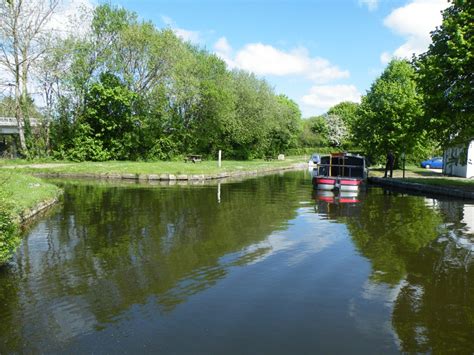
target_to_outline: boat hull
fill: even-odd
[[[363,179],[348,178],[334,177],[321,177],[315,176],[313,179],[313,185],[316,189],[321,190],[332,191],[355,192],[359,191],[360,187],[363,183]]]

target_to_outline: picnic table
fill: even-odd
[[[202,161],[202,157],[201,155],[197,155],[191,154],[192,155],[187,155],[185,158],[185,163],[190,162],[197,163],[195,162],[200,162]]]

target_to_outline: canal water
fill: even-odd
[[[349,198],[315,195],[306,172],[293,172],[236,182],[197,186],[123,185],[84,181],[65,185],[64,201],[30,227],[14,260],[0,271],[0,353],[126,353],[149,352],[172,354],[210,354],[397,353],[401,352],[470,353],[474,351],[474,204],[463,201],[419,196],[373,188]]]

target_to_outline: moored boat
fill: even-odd
[[[348,153],[335,153],[321,157],[321,161],[317,168],[314,169],[312,181],[314,188],[319,190],[338,191],[355,192],[359,191],[360,186],[364,184],[367,178],[367,174],[365,158],[359,155]]]

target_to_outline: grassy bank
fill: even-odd
[[[418,178],[414,177],[405,178],[405,181],[410,182],[429,185],[438,186],[452,187],[459,188],[470,191],[474,191],[474,179],[464,179],[464,180],[453,178],[446,177],[430,178],[422,177]]]
[[[90,174],[171,174],[177,175],[184,174],[215,174],[227,172],[262,170],[269,168],[282,168],[290,166],[297,163],[303,163],[307,158],[303,156],[297,156],[295,157],[287,157],[284,161],[274,160],[269,161],[263,160],[241,161],[222,161],[222,167],[218,167],[217,161],[205,161],[194,163],[186,163],[182,161],[174,162],[163,161],[155,162],[137,162],[121,161],[72,163],[72,162],[42,163],[19,161],[16,165],[14,161],[8,161],[0,162],[0,166],[7,170],[19,171],[25,173],[49,173]]]
[[[20,242],[20,225],[23,218],[40,204],[46,201],[56,198],[59,194],[60,190],[57,186],[46,183],[39,179],[29,175],[24,174],[20,174],[14,171],[4,170],[0,170],[0,265],[6,262],[14,253]]]
[[[405,170],[405,177],[403,180],[403,171],[399,169],[393,171],[393,178],[403,181],[421,184],[436,186],[450,187],[458,189],[462,189],[468,191],[474,191],[474,179],[469,179],[451,176],[443,176],[441,169],[426,169],[415,166],[407,166]],[[369,174],[370,176],[379,177],[383,177],[384,173],[384,169],[372,169]]]

